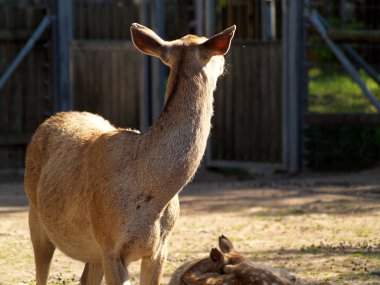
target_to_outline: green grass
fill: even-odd
[[[309,77],[312,79],[309,83],[309,94],[312,94],[309,100],[309,111],[319,113],[376,113],[376,109],[370,103],[367,97],[363,93],[359,87],[348,74],[335,70],[331,70],[315,68],[309,70]],[[360,75],[374,95],[380,100],[380,87],[364,72],[360,71]]]

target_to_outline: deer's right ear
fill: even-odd
[[[167,49],[165,41],[160,38],[157,34],[148,28],[142,25],[135,23],[133,23],[130,29],[131,33],[131,37],[134,44],[138,50],[145,54],[157,57],[163,60],[165,60]]]
[[[217,249],[216,248],[212,248],[212,250],[210,252],[210,257],[211,261],[215,263],[222,262],[224,261],[224,257],[222,253]]]
[[[202,44],[200,45],[201,49],[202,52],[208,57],[224,55],[227,53],[230,47],[232,39],[234,35],[236,28],[235,24],[229,28],[218,34],[210,38]]]
[[[223,235],[222,234],[219,238],[219,246],[222,252],[225,253],[229,253],[233,251],[234,251],[234,247],[232,243],[228,238]]]

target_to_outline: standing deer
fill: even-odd
[[[237,252],[229,239],[222,235],[219,239],[219,246],[222,252],[216,249],[212,249],[208,257],[187,262],[178,268],[173,274],[169,285],[204,285],[208,284],[219,285],[292,285],[295,281],[295,277],[289,274],[287,271],[270,267],[265,265],[252,262],[248,257]]]
[[[179,213],[178,193],[194,176],[205,150],[213,112],[213,92],[216,87],[217,78],[223,73],[225,55],[229,49],[236,27],[231,27],[209,39],[191,35],[169,42],[163,40],[150,29],[136,23],[131,26],[133,44],[143,53],[159,58],[170,67],[164,110],[158,119],[146,133],[141,134],[137,132],[113,127],[109,122],[99,116],[83,112],[65,112],[54,115],[41,124],[32,138],[26,153],[25,187],[30,203],[29,218],[30,232],[35,256],[37,285],[46,285],[51,260],[56,247],[69,256],[85,263],[81,284],[100,284],[104,275],[107,285],[130,284],[127,267],[131,262],[141,259],[140,285],[160,285],[167,253],[167,242]]]

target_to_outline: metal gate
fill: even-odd
[[[258,171],[283,171],[298,172],[300,165],[300,136],[301,118],[300,113],[301,103],[299,94],[301,86],[300,69],[302,54],[299,47],[301,34],[302,1],[259,0],[247,1],[210,1],[205,8],[205,23],[214,28],[208,31],[220,30],[233,24],[237,25],[237,32],[229,53],[226,57],[227,65],[226,76],[220,79],[215,96],[215,111],[212,134],[209,143],[206,162],[208,166],[222,167],[245,168]],[[200,6],[205,4],[201,0]]]
[[[53,26],[38,36],[32,53],[23,62],[29,72],[18,70],[7,83],[0,97],[3,112],[0,129],[0,168],[22,168],[25,146],[31,134],[44,118],[57,111],[73,109],[98,113],[120,127],[128,126],[145,130],[158,116],[161,111],[168,71],[159,60],[139,54],[131,43],[129,29],[131,22],[139,22],[150,27],[164,38],[170,40],[188,33],[211,35],[233,24],[237,25],[237,34],[227,58],[227,75],[219,80],[215,98],[215,115],[213,119],[213,128],[205,161],[207,166],[284,170],[294,172],[299,171],[300,153],[299,141],[301,94],[300,64],[302,56],[300,49],[302,1],[259,0],[221,1],[186,0],[176,1],[142,0],[90,0],[66,1],[52,0],[38,1],[26,0],[10,1],[0,9],[10,9],[14,3],[27,3],[26,17],[10,16],[10,19],[29,19],[35,13],[38,17],[25,21],[28,28],[44,25],[44,18]],[[7,33],[0,33],[0,52],[5,44],[10,45]],[[19,37],[25,34],[23,28],[17,28],[11,37]],[[0,18],[0,29],[9,30],[6,24],[9,19]],[[9,61],[0,66],[2,74]],[[26,42],[18,40],[20,46]]]

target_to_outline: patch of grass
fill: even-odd
[[[372,235],[373,229],[371,228],[365,227],[361,227],[359,228],[355,228],[355,232],[358,237],[371,237]]]
[[[309,112],[326,113],[376,113],[375,107],[370,103],[368,99],[363,93],[359,87],[352,79],[350,76],[339,69],[332,70],[315,68],[309,70],[309,77],[312,79],[309,84],[309,93],[312,95],[309,101]],[[374,95],[376,97],[380,100],[380,88],[375,81],[364,72],[360,71],[360,76]]]
[[[246,240],[244,238],[233,236],[229,237],[230,240],[234,242],[240,242]]]

